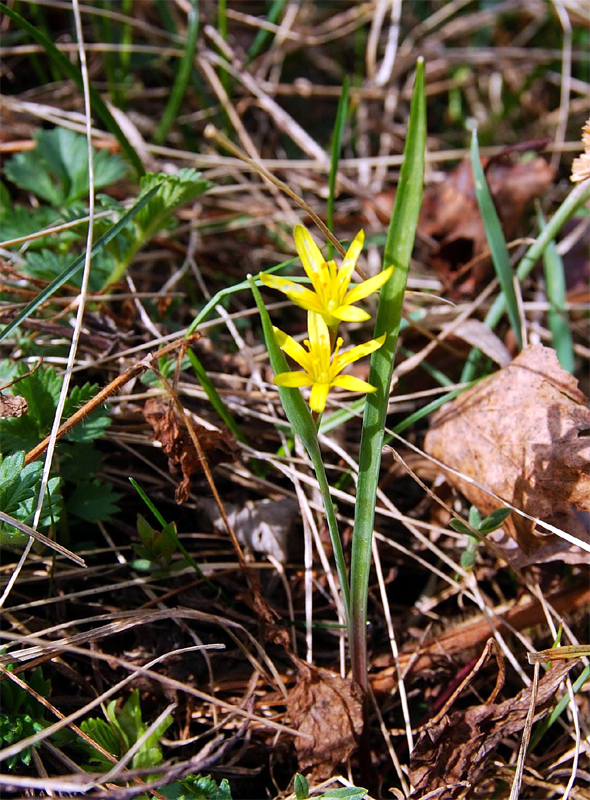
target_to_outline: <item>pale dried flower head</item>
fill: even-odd
[[[584,147],[584,152],[578,157],[573,160],[571,179],[574,182],[579,182],[584,180],[590,178],[590,118],[583,127],[581,140]]]

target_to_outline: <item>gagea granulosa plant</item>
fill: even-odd
[[[302,344],[273,326],[254,279],[249,280],[260,314],[274,378],[287,419],[307,450],[313,465],[326,512],[347,622],[353,678],[366,691],[368,687],[366,635],[367,598],[376,497],[384,430],[394,359],[401,320],[402,307],[422,196],[426,127],[423,62],[418,63],[402,169],[383,257],[383,270],[375,276],[351,285],[351,279],[364,244],[364,234],[361,230],[351,243],[340,264],[326,258],[308,231],[299,224],[294,229],[295,246],[310,284],[306,285],[273,274],[261,273],[258,280],[266,286],[283,292],[294,304],[307,311],[307,337]],[[366,393],[360,453],[354,529],[349,572],[344,554],[329,486],[318,441],[318,426],[332,389]],[[343,351],[343,325],[370,321],[370,314],[356,304],[376,291],[380,293],[373,339]],[[370,354],[371,358],[368,382],[347,374],[343,371],[353,362]],[[297,368],[291,371],[284,354],[296,362]],[[305,399],[300,389],[309,389]]]

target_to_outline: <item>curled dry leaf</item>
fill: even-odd
[[[426,452],[455,470],[476,481],[506,501],[530,515],[549,523],[586,542],[590,541],[588,534],[575,511],[590,512],[590,410],[575,378],[561,368],[554,351],[539,344],[526,349],[509,365],[464,393],[434,416],[425,441]],[[546,532],[534,522],[513,513],[504,524],[504,530],[518,545],[521,552],[520,565],[558,559],[579,563],[588,563],[588,553]],[[450,472],[446,476],[484,516],[503,505],[484,490]]]
[[[19,395],[9,396],[0,394],[0,419],[13,418],[21,417],[28,409],[28,404],[25,398]]]
[[[355,749],[363,727],[362,692],[355,683],[323,668],[317,668],[298,660],[300,679],[296,685],[289,693],[287,702],[289,714],[294,726],[312,739],[297,737],[295,743],[300,770],[311,768],[310,779],[317,781],[331,777],[336,767],[347,759]]]
[[[433,186],[425,191],[418,229],[421,234],[435,240],[436,247],[432,257],[432,265],[437,271],[446,291],[459,297],[472,296],[490,273],[491,263],[489,257],[478,261],[466,272],[461,269],[488,248],[484,226],[476,198],[470,160],[466,159],[453,170],[442,183]],[[554,178],[554,170],[542,157],[526,162],[516,162],[506,159],[482,160],[490,190],[507,240],[513,238],[527,209],[534,200],[544,194]],[[389,208],[385,221],[389,219],[392,201],[387,195],[377,198],[375,209],[380,217]]]
[[[503,740],[523,729],[531,701],[533,687],[526,687],[515,697],[498,704],[487,703],[449,714],[436,724],[428,724],[418,739],[410,760],[410,780],[413,787],[412,798],[465,779],[473,783],[478,779],[490,762],[486,758]],[[535,721],[539,719],[550,709],[557,688],[573,663],[562,663],[558,665],[554,664],[539,682],[536,703]],[[449,800],[460,795],[452,792],[443,796]]]
[[[177,416],[172,406],[154,398],[149,398],[144,405],[144,417],[154,432],[154,439],[160,442],[165,453],[168,457],[169,469],[173,475],[181,472],[183,477],[176,490],[175,496],[178,503],[186,502],[191,486],[191,477],[194,472],[201,472],[203,467],[188,432]],[[200,425],[192,423],[210,468],[235,460],[236,446],[232,438],[223,432],[207,429]]]

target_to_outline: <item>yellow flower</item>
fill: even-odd
[[[320,313],[328,327],[334,331],[340,321],[359,322],[370,319],[370,314],[352,305],[378,290],[389,278],[393,271],[391,267],[349,289],[350,281],[364,242],[364,231],[360,231],[351,244],[339,270],[334,260],[326,262],[321,252],[309,233],[303,226],[297,225],[294,230],[295,243],[305,271],[311,282],[313,291],[290,280],[263,272],[259,275],[262,283],[269,287],[283,292],[295,303],[306,310]]]
[[[339,374],[346,366],[381,347],[385,339],[385,335],[353,348],[343,353],[338,353],[343,341],[341,337],[337,339],[334,352],[331,352],[329,328],[321,314],[312,311],[308,312],[308,329],[309,339],[304,341],[305,348],[291,337],[274,327],[275,336],[279,347],[299,364],[305,371],[283,372],[274,377],[274,384],[285,387],[300,387],[311,386],[310,407],[312,411],[319,413],[323,412],[330,387],[339,387],[349,391],[372,392],[377,390],[367,382],[353,376]]]

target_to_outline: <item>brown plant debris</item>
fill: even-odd
[[[439,722],[428,724],[419,737],[411,757],[409,777],[413,787],[412,797],[419,797],[421,793],[432,791],[464,779],[474,783],[481,776],[489,762],[486,758],[503,740],[521,730],[524,726],[531,701],[532,687],[527,687],[516,696],[498,704],[487,703],[451,713]],[[561,663],[552,667],[539,682],[536,701],[535,721],[543,717],[549,710],[557,688],[573,664]],[[452,793],[444,796],[449,800],[459,795]]]
[[[0,418],[2,419],[20,417],[28,410],[28,404],[25,398],[19,395],[7,396],[0,394]]]
[[[483,222],[475,195],[473,176],[470,160],[466,159],[450,173],[445,181],[426,190],[419,223],[419,232],[436,240],[437,246],[432,256],[432,262],[446,290],[457,296],[472,296],[490,273],[490,259],[478,260],[466,273],[462,267],[485,251],[488,246]],[[552,168],[542,157],[526,162],[514,162],[503,159],[490,161],[482,159],[488,183],[506,238],[513,238],[525,212],[533,200],[543,195],[550,185],[554,175]]]
[[[154,439],[160,442],[165,453],[168,457],[169,469],[172,475],[182,473],[182,479],[178,485],[175,494],[176,501],[181,504],[187,500],[191,487],[191,477],[193,473],[202,471],[202,465],[188,433],[179,420],[172,406],[150,397],[145,403],[143,411],[144,417],[154,431]],[[203,426],[192,423],[210,467],[214,467],[221,463],[228,463],[235,459],[236,446],[232,439],[225,433],[208,429]]]
[[[573,376],[561,368],[554,350],[535,344],[526,349],[510,364],[463,394],[435,415],[425,441],[425,449],[431,455],[468,478],[472,478],[498,496],[532,516],[556,526],[583,541],[589,542],[588,534],[574,510],[590,512],[590,414],[585,397]],[[546,532],[533,521],[513,513],[504,524],[504,531],[517,542],[522,555],[521,564],[560,559],[573,563],[588,563],[588,553]],[[484,516],[503,505],[482,489],[450,472],[446,476]]]
[[[287,704],[292,723],[301,732],[312,738],[296,738],[295,743],[300,770],[310,769],[310,780],[319,781],[332,776],[334,769],[352,754],[363,728],[362,697],[361,689],[349,679],[344,678],[326,669],[313,667],[305,662],[297,661],[300,679],[296,685],[289,693]]]

